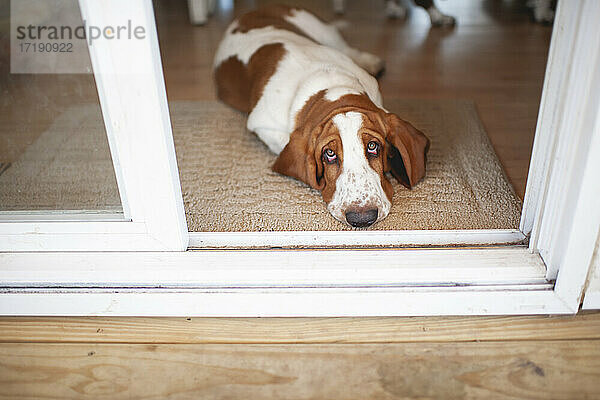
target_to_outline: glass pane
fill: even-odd
[[[83,35],[84,25],[77,0],[0,0],[0,219],[5,212],[32,211],[88,210],[101,212],[122,213],[122,208],[114,170],[86,42]]]

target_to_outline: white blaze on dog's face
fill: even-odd
[[[385,141],[383,137],[375,131],[367,131],[363,125],[364,119],[362,114],[357,112],[349,112],[336,115],[332,120],[337,128],[341,142],[341,155],[328,148],[323,150],[323,161],[326,169],[328,164],[337,163],[339,170],[335,185],[329,185],[335,190],[328,204],[328,210],[336,219],[356,227],[366,227],[384,218],[388,215],[391,205],[391,195],[394,191],[387,187],[387,195],[382,185],[383,182],[390,184],[387,180],[382,180],[384,165],[384,151]]]

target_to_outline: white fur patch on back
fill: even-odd
[[[391,205],[382,187],[379,174],[372,169],[366,157],[363,143],[360,133],[363,121],[363,115],[357,112],[348,112],[344,114],[339,114],[334,117],[333,121],[339,131],[342,143],[343,157],[342,171],[336,182],[336,190],[332,199],[328,206],[330,213],[338,220],[346,222],[345,214],[349,207],[366,208],[378,208],[378,221],[388,215]]]
[[[238,22],[234,21],[228,28],[217,50],[213,63],[214,67],[216,67],[229,57],[234,56],[244,64],[248,64],[250,58],[258,49],[266,45],[274,43],[294,43],[307,45],[313,42],[306,38],[289,31],[275,28],[271,26],[261,28],[253,29],[247,32],[233,32],[238,26]]]

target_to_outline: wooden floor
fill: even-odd
[[[471,399],[600,399],[600,313],[584,313],[574,317],[364,318],[299,319],[0,318],[0,398],[5,399]],[[385,21],[380,3],[349,0],[347,18],[352,22],[345,33],[349,41],[387,59],[387,74],[380,80],[384,98],[474,98],[484,124],[518,194],[523,195],[551,28],[531,24],[519,1],[446,1],[440,6],[457,17],[460,25],[455,30],[430,30],[424,13],[417,9],[408,21]],[[222,8],[206,27],[192,27],[187,24],[185,1],[156,1],[157,15],[169,100],[215,99],[209,71],[213,51],[232,10]],[[15,157],[44,127],[49,116],[74,99],[63,94],[56,102],[48,98],[48,108],[25,141],[0,141],[5,158]],[[88,77],[71,77],[61,83],[42,75],[36,82],[50,91],[73,82],[80,100],[95,99]],[[306,1],[325,18],[333,17],[327,1]],[[4,111],[18,119],[20,103],[4,102]],[[235,0],[237,13],[263,1]],[[29,85],[23,78],[15,77],[8,86],[15,90]]]
[[[475,101],[483,123],[510,180],[519,196],[523,198],[551,33],[551,27],[532,24],[522,1],[474,0],[455,0],[444,2],[439,6],[459,19],[456,29],[431,29],[427,14],[421,9],[414,9],[411,17],[406,20],[392,21],[385,18],[383,11],[383,1],[348,0],[348,11],[343,17],[349,24],[342,32],[351,45],[374,53],[386,60],[386,73],[379,81],[384,100],[394,98],[471,99]],[[247,11],[258,5],[273,3],[299,4],[297,0],[234,0],[235,9],[222,7],[205,27],[193,27],[187,23],[186,5],[184,1],[161,1],[156,4],[158,28],[169,100],[216,100],[211,71],[213,56],[223,31],[234,16]],[[329,0],[302,0],[301,4],[328,20],[339,18],[333,14]]]
[[[600,398],[600,313],[585,313],[577,316],[547,317],[363,318],[294,319],[98,318],[0,318],[0,398],[13,399],[438,399],[514,399],[567,400]]]

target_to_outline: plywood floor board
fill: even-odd
[[[0,342],[113,343],[245,343],[252,344],[337,343],[432,342],[571,340],[600,339],[600,313],[588,312],[574,316],[428,317],[396,318],[134,318],[113,318],[93,317],[63,318],[57,317],[45,318],[5,317],[0,319]]]
[[[77,399],[336,399],[528,399],[551,400],[595,399],[600,397],[600,341],[554,342],[541,342],[389,344],[369,345],[201,345],[9,344],[0,344],[0,398]]]

